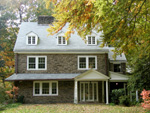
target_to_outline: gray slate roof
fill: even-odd
[[[84,52],[89,53],[98,53],[104,52],[109,53],[109,58],[110,60],[114,60],[112,56],[114,54],[111,51],[112,48],[106,47],[102,48],[98,47],[100,46],[102,42],[101,41],[102,38],[100,37],[102,33],[100,31],[99,33],[93,32],[97,36],[98,40],[98,45],[94,46],[86,45],[84,40],[75,32],[76,33],[72,34],[70,39],[69,40],[67,45],[57,45],[57,40],[56,38],[58,34],[48,36],[47,28],[49,28],[49,26],[43,25],[38,25],[37,22],[23,22],[20,27],[20,29],[17,38],[16,43],[14,48],[14,52],[31,53],[48,53],[53,52],[58,53],[56,52],[69,53],[73,52],[76,53],[80,53]],[[29,32],[33,32],[37,34],[39,38],[38,44],[36,45],[26,45],[26,34],[31,33]],[[122,55],[122,57],[119,56],[115,59],[118,60],[122,60],[126,61],[125,55]],[[61,33],[65,33],[67,30],[67,25],[59,32]]]
[[[25,80],[57,80],[62,79],[60,80],[74,79],[76,76],[81,75],[79,73],[77,74],[14,74],[4,80],[9,81]]]

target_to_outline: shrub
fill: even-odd
[[[145,101],[142,103],[142,107],[143,107],[150,110],[150,90],[148,91],[147,91],[144,89],[141,94],[142,95],[142,99]]]
[[[5,89],[1,83],[0,86],[0,105],[1,103],[2,105],[3,101],[4,103],[7,98],[7,96],[5,92]]]
[[[114,89],[113,91],[112,89],[111,98],[111,102],[117,104],[119,104],[119,97],[125,95],[125,90],[123,89]]]
[[[129,96],[125,96],[127,95],[123,96],[120,96],[119,99],[119,104],[127,106],[130,106],[131,105],[130,101]]]

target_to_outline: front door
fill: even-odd
[[[80,82],[80,101],[84,102],[87,101],[98,101],[98,82]]]

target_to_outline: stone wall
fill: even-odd
[[[44,54],[46,55],[42,54],[41,56],[46,56],[47,56],[47,70],[27,70],[27,56],[39,56],[41,55],[37,54],[18,54],[18,67],[17,65],[18,69],[17,68],[18,72],[19,73],[81,73],[86,71],[84,70],[78,70],[78,57],[79,55],[84,56],[89,56],[91,55],[75,54]],[[106,75],[107,75],[107,71],[105,70],[109,69],[105,67],[109,65],[106,65],[106,59],[107,61],[105,54],[97,54],[94,56],[97,56],[97,71],[98,71]]]
[[[58,84],[58,96],[33,96],[33,81],[19,81],[21,82],[17,82],[17,84],[19,88],[19,95],[23,95],[25,100],[25,103],[31,103],[29,104],[33,103],[35,104],[50,103],[73,103],[74,101],[74,81],[59,81]]]

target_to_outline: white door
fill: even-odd
[[[80,85],[80,101],[98,101],[98,82],[81,82]]]

